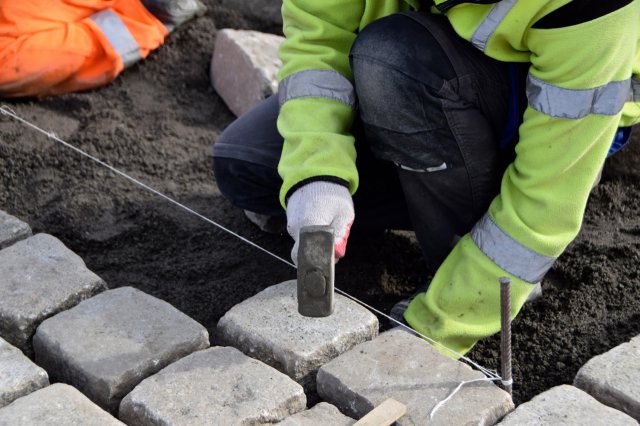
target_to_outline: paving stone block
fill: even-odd
[[[119,416],[122,421],[132,425],[180,425],[184,426],[209,425],[253,425],[272,424],[304,409],[306,405],[306,399],[302,387],[283,374],[261,362],[248,357],[236,349],[229,347],[215,347],[189,355],[165,368],[157,374],[146,379],[122,400]]]
[[[570,385],[561,385],[541,393],[528,402],[517,407],[515,411],[507,415],[499,425],[504,426],[543,425],[564,426],[585,426],[634,425],[638,424],[634,419],[623,413],[602,404],[586,393]]]
[[[124,424],[98,407],[73,387],[63,384],[53,384],[16,400],[12,404],[0,409],[0,426],[84,426],[88,425],[105,426],[124,426]]]
[[[113,413],[117,410],[120,400],[136,386],[140,381],[171,363],[193,352],[209,346],[208,334],[205,328],[167,303],[129,286],[107,291],[83,302],[73,308],[44,321],[37,330],[33,341],[36,362],[47,370],[53,380],[71,384],[80,390],[98,405]]]
[[[589,360],[578,372],[574,380],[574,385],[590,394],[602,403],[624,412],[640,421],[640,335],[627,342]]]
[[[217,327],[217,337],[224,343],[239,349],[251,357],[256,358],[276,368],[301,384],[307,391],[315,389],[315,376],[319,367],[358,344],[376,337],[378,333],[378,320],[372,313],[351,300],[338,294],[335,295],[335,310],[331,316],[322,318],[311,318],[300,315],[297,310],[296,281],[292,280],[271,287],[233,307],[220,320]]]
[[[217,34],[210,69],[210,75],[213,86],[232,112],[238,116],[248,111],[264,99],[278,91],[277,73],[282,64],[277,55],[278,46],[284,38],[275,35],[246,30],[222,29]]]
[[[407,405],[407,413],[397,421],[398,425],[446,425],[493,424],[514,408],[510,396],[491,382],[485,381],[467,384],[430,418],[430,413],[435,405],[446,398],[461,382],[484,378],[484,374],[471,369],[468,365],[445,356],[421,339],[401,330],[390,330],[372,341],[361,344],[321,367],[317,375],[318,393],[322,399],[335,405],[344,413],[359,419],[389,397]]]
[[[36,365],[29,359],[18,349],[8,343],[4,339],[0,338],[0,408],[25,395],[49,385],[48,375],[46,371]]]
[[[320,425],[343,426],[352,426],[356,421],[349,417],[342,414],[335,406],[325,402],[320,402],[310,409],[293,415],[278,424],[278,426],[316,426]]]
[[[28,224],[9,214],[4,211],[0,210],[0,249],[5,248],[32,235],[31,227]]]
[[[102,279],[87,269],[82,259],[65,247],[63,243],[51,235],[37,234],[0,251],[0,336],[30,356],[32,355],[31,339],[38,325],[47,318],[72,307],[81,301],[107,289]]]

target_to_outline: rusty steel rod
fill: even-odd
[[[505,390],[512,396],[512,360],[511,337],[511,321],[510,317],[511,305],[511,280],[505,276],[500,278],[501,292],[500,290],[501,299],[501,364],[502,384]]]

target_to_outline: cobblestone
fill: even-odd
[[[0,408],[27,394],[49,385],[49,380],[46,371],[36,365],[30,360],[18,349],[8,343],[4,339],[0,338]]]
[[[52,380],[67,383],[76,387],[100,406],[113,413],[117,410],[120,400],[143,379],[155,373],[167,365],[193,352],[209,346],[208,334],[205,328],[167,303],[130,287],[125,287],[105,292],[81,303],[71,309],[44,321],[38,329],[34,338],[35,361],[47,370]]]
[[[214,347],[187,356],[140,383],[121,403],[119,417],[128,424],[143,425],[180,425],[184,426],[231,425],[248,425],[271,424],[305,408],[306,399],[301,386],[283,374],[268,366],[243,354],[236,349],[227,347]]]
[[[519,406],[500,423],[501,426],[546,425],[582,426],[586,425],[595,426],[605,426],[614,425],[621,426],[638,424],[632,418],[621,412],[613,409],[602,404],[586,393],[572,386],[562,385],[553,388],[538,395],[528,402]]]
[[[217,336],[223,342],[239,349],[249,356],[256,358],[276,368],[301,384],[308,391],[315,391],[315,376],[319,367],[358,344],[375,338],[378,333],[378,320],[372,313],[351,300],[338,294],[335,295],[335,310],[331,316],[322,318],[311,318],[300,315],[297,310],[296,281],[292,280],[270,287],[235,306],[224,315],[218,323]]]
[[[62,242],[48,234],[37,234],[0,251],[0,336],[30,356],[33,354],[31,343],[32,336],[39,324],[47,318],[72,307],[81,301],[103,291],[106,287],[103,280],[87,268],[81,258],[64,246]]]
[[[337,406],[342,412],[355,418],[360,418],[389,397],[407,405],[407,413],[397,421],[397,425],[436,425],[493,424],[514,408],[510,396],[490,382],[477,382],[466,385],[430,419],[430,412],[436,404],[445,399],[460,382],[485,378],[483,374],[473,370],[465,364],[447,357],[419,338],[400,330],[393,330],[384,333],[374,340],[359,345],[321,367],[317,375],[318,391],[321,398]]]
[[[0,249],[5,248],[15,243],[32,235],[31,227],[28,224],[9,214],[4,211],[0,210]]]
[[[574,381],[574,385],[584,390],[601,402],[629,414],[640,422],[640,335],[620,345],[605,353],[591,359],[579,370]]]
[[[124,426],[124,424],[98,407],[73,387],[63,384],[54,384],[18,399],[11,404],[0,409],[0,426],[85,426],[89,425],[104,426]]]

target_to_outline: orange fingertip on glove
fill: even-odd
[[[353,221],[346,226],[346,228],[344,231],[344,236],[337,239],[334,246],[335,256],[336,261],[345,256],[348,238],[350,234],[350,231]]]

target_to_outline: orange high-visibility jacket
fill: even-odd
[[[0,0],[0,96],[44,96],[94,88],[109,83],[127,66],[146,56],[153,50],[162,44],[168,33],[167,28],[146,9],[139,0]]]

